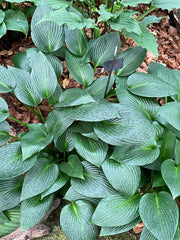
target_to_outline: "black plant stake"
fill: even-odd
[[[104,97],[105,99],[107,92],[111,77],[113,69],[113,67],[117,53],[117,47],[116,45],[114,52],[114,54],[111,66],[109,75],[106,87]]]

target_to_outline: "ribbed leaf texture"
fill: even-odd
[[[108,227],[120,226],[123,225],[128,224],[134,220],[139,216],[139,212],[138,212],[140,197],[139,195],[136,195],[128,199],[123,197],[120,195],[114,195],[101,200],[96,209],[94,213],[92,218],[92,222],[99,226]]]
[[[2,121],[4,122],[0,122],[0,146],[2,146],[8,142],[10,138],[9,131],[10,133],[10,126],[8,122],[6,121]]]
[[[79,200],[77,202],[66,205],[62,210],[60,216],[60,224],[62,228],[63,231],[66,235],[69,240],[79,239],[84,240],[89,240],[96,239],[96,238],[98,234],[98,227],[94,225],[91,221],[91,217],[94,211],[94,210],[93,206],[89,203],[84,201]]]
[[[34,43],[40,50],[46,53],[53,52],[57,50],[63,45],[64,41],[64,30],[63,26],[59,26],[52,21],[47,21],[39,23],[39,22],[43,16],[52,12],[53,12],[53,10],[50,5],[48,5],[46,1],[41,1],[41,2],[36,9],[33,16],[31,23],[31,36]]]
[[[12,74],[4,67],[0,66],[0,77],[1,75],[0,82],[0,92],[3,93],[11,92],[15,87],[16,86],[16,82],[15,79],[14,79]]]
[[[136,166],[133,166],[122,164],[110,159],[107,159],[103,162],[102,167],[106,177],[113,187],[118,191],[124,196],[126,197],[130,197],[133,196],[138,189],[140,183],[141,175],[140,167]]]
[[[146,193],[141,199],[139,207],[139,210],[141,218],[144,223],[149,231],[159,240],[173,240],[177,229],[179,217],[179,212],[178,207],[176,203],[172,198],[170,194],[166,192],[159,192],[158,194]]]
[[[9,115],[8,106],[5,100],[1,97],[0,98],[0,122],[2,122],[7,119]]]
[[[1,155],[0,162],[0,179],[7,179],[15,177],[20,175],[32,168],[36,162],[37,158],[37,156],[34,156],[30,158],[25,161],[22,160],[22,154],[20,142],[15,142],[8,144],[0,148],[0,157]]]
[[[117,194],[117,193],[112,187],[109,183],[104,174],[100,169],[93,165],[88,162],[84,161],[82,163],[84,167],[84,180],[80,179],[72,178],[71,180],[71,184],[74,189],[79,193],[88,197],[95,198],[104,198],[112,195],[113,194]]]
[[[58,178],[59,170],[58,166],[54,163],[45,158],[39,158],[37,162],[33,168],[28,171],[25,176],[23,186],[22,188],[21,201],[35,196],[43,192],[49,188],[56,180]]]
[[[27,229],[28,229],[34,225],[42,219],[46,214],[49,210],[52,204],[54,199],[54,195],[52,194],[43,199],[43,200],[40,199],[40,195],[26,200],[22,201],[20,211],[20,224],[22,231],[25,231]]]
[[[97,140],[97,141],[93,139],[85,137],[78,133],[73,133],[73,144],[75,148],[79,155],[83,157],[85,159],[98,167],[100,167],[102,163],[105,159],[108,149],[108,145],[100,140]]]

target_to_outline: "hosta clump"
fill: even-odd
[[[180,144],[179,140],[180,134],[179,112],[180,108],[180,71],[170,70],[158,63],[150,63],[148,73],[139,73],[135,70],[140,66],[146,54],[146,50],[141,47],[133,47],[119,54],[121,46],[119,34],[115,32],[107,34],[93,41],[88,42],[83,31],[68,29],[63,26],[55,26],[53,22],[42,22],[42,27],[46,26],[42,32],[37,25],[39,13],[52,11],[50,6],[43,1],[37,8],[33,18],[31,28],[33,41],[38,48],[31,48],[14,56],[14,67],[0,67],[0,90],[2,94],[0,100],[0,207],[0,237],[12,231],[20,225],[23,231],[31,227],[43,218],[56,198],[62,198],[70,202],[62,210],[60,214],[60,225],[69,240],[91,240],[96,239],[98,235],[103,236],[118,234],[130,230],[142,220],[145,226],[141,235],[141,239],[175,240],[180,238],[179,211],[178,207],[180,193],[179,184]],[[11,92],[35,114],[39,117],[39,123],[29,124],[20,121],[9,114],[8,106],[3,98],[3,94]],[[117,58],[123,58],[123,68],[115,70],[108,84],[108,76],[95,79],[94,72],[96,68],[113,59],[114,50],[117,46],[118,51]],[[63,90],[58,81],[63,69],[61,60],[65,61],[71,75],[83,87]],[[10,126],[8,122],[8,118],[24,125],[27,130],[14,137],[10,135]],[[49,114],[44,116],[39,106],[45,98],[49,107]],[[166,105],[160,106],[155,98],[165,98]]]

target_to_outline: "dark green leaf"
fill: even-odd
[[[0,9],[0,25],[2,23],[5,17],[5,12],[4,11]]]
[[[6,25],[7,29],[7,30],[11,30],[23,32],[26,36],[27,38],[29,28],[28,23],[28,22],[25,15],[24,14],[24,13],[19,10],[15,10],[9,9],[6,11],[5,12],[6,15],[4,21]]]
[[[3,21],[0,25],[0,38],[6,34],[7,30],[6,26],[4,22]]]
[[[114,55],[115,48],[117,45],[117,53],[120,51],[121,43],[119,35],[117,32],[112,32],[114,33],[109,33],[100,37],[94,41],[91,47],[91,56],[94,63],[94,68],[98,67],[96,66],[101,66],[103,65],[105,61],[112,60]]]
[[[30,157],[44,149],[44,148],[52,142],[53,138],[53,137],[52,133],[47,134],[45,131],[40,131],[36,130],[38,131],[31,131],[27,133],[22,137],[21,142],[22,152],[23,160],[24,160]]]
[[[85,104],[93,102],[95,102],[95,101],[88,92],[85,91],[79,88],[71,88],[73,89],[68,89],[63,92],[60,96],[59,98],[59,102],[54,106],[57,107],[65,107],[76,106]]]
[[[77,202],[66,205],[62,210],[60,216],[60,224],[64,232],[69,240],[79,239],[84,240],[89,240],[96,239],[98,234],[98,227],[91,223],[91,218],[94,211],[94,210],[93,206],[89,203],[84,201],[79,200]]]
[[[6,180],[0,180],[0,212],[1,212],[8,209],[12,208],[18,205],[20,202],[21,191],[24,178],[23,176],[20,176],[18,177]]]
[[[50,194],[55,192],[62,188],[68,181],[69,179],[69,177],[61,172],[59,172],[59,175],[55,182],[49,187],[51,188],[49,188],[41,194],[41,199],[42,199],[47,196],[50,195]]]
[[[140,66],[144,59],[146,55],[147,50],[139,46],[137,47],[133,47],[126,50],[121,53],[118,57],[118,58],[122,58],[124,59],[123,64],[123,68],[119,70],[115,71],[116,75],[119,76],[127,76],[131,74],[136,71],[136,69]]]
[[[82,164],[78,156],[74,154],[72,154],[68,156],[68,162],[66,163],[67,162],[62,162],[60,165],[60,170],[66,174],[67,175],[71,177],[80,178],[80,179],[84,179],[83,174],[83,169]]]
[[[119,194],[121,194],[126,197],[130,197],[134,195],[138,189],[140,182],[141,176],[141,172],[140,168],[141,167],[122,164],[110,159],[107,159],[103,162],[102,167],[102,168],[106,177],[113,187],[121,193]]]
[[[141,217],[137,217],[136,219],[129,223],[121,226],[109,227],[102,227],[100,232],[100,236],[105,236],[114,235],[129,231],[130,230],[139,223],[141,219],[139,218]]]
[[[57,178],[59,173],[59,169],[57,165],[54,163],[45,158],[40,158],[36,164],[27,172],[25,176],[23,185],[22,189],[21,200],[22,201],[29,198],[33,197],[43,192],[49,188],[55,182]]]
[[[95,198],[104,198],[112,195],[117,193],[112,187],[109,183],[105,177],[104,173],[100,169],[93,165],[88,162],[84,161],[82,163],[84,167],[84,180],[80,179],[74,179],[76,178],[71,179],[71,184],[74,189],[79,193],[88,197]]]
[[[156,237],[160,240],[169,240],[174,238],[178,224],[179,212],[178,207],[176,203],[172,198],[169,193],[165,192],[161,192],[159,193],[154,193],[156,194],[149,193],[145,194],[141,199],[139,207],[140,217],[141,215],[142,220],[146,226],[149,231]]]
[[[13,75],[15,80],[16,80],[16,87],[14,90],[14,92],[17,98],[22,102],[26,104],[31,106],[35,106],[39,105],[42,99],[35,93],[30,79],[30,75],[27,71],[12,67],[10,67],[8,68]]]
[[[108,149],[108,145],[100,140],[97,140],[97,141],[93,139],[85,137],[78,133],[73,133],[73,144],[75,148],[79,155],[85,159],[98,167],[100,167],[102,163],[105,159]]]
[[[136,195],[128,199],[123,197],[119,195],[114,195],[101,200],[96,209],[94,213],[92,218],[92,222],[99,226],[108,227],[121,226],[127,224],[128,224],[134,220],[139,216],[139,212],[138,212],[140,197],[139,195]]]
[[[43,199],[43,200],[40,199],[40,195],[35,197],[24,200],[21,204],[20,215],[20,223],[22,231],[24,231],[27,229],[28,229],[34,225],[42,219],[46,214],[49,210],[52,204],[54,199],[54,195],[52,194]]]
[[[177,165],[176,164],[174,160],[169,159],[165,161],[164,161],[161,166],[161,171],[163,178],[170,190],[172,194],[173,198],[174,199],[180,195],[180,184],[179,186],[180,178],[180,165],[175,166]]]
[[[32,66],[31,78],[32,86],[37,95],[42,98],[48,98],[52,96],[57,86],[57,80],[55,72],[52,66],[43,53],[39,51],[39,52],[36,57]],[[38,70],[41,69],[41,71]]]
[[[54,140],[56,148],[61,152],[69,152],[73,150],[74,148],[73,144],[72,143],[72,132],[68,130],[64,132],[64,133]]]
[[[151,172],[152,176],[152,187],[156,188],[154,187],[160,187],[166,185],[162,177],[161,172],[157,171],[153,171]]]
[[[3,237],[7,235],[15,230],[19,227],[20,223],[20,211],[19,207],[16,207],[9,210],[5,211],[4,210],[4,214],[8,217],[9,220],[10,221],[2,224],[0,224],[0,237]]]
[[[66,116],[62,110],[53,110],[48,116],[45,125],[47,128],[47,130],[48,132],[53,134],[55,138],[57,138],[63,134],[66,130],[73,122],[73,120]]]
[[[69,51],[75,55],[83,57],[87,51],[87,42],[86,40],[79,29],[71,30],[70,30],[65,27],[65,42],[67,47]]]
[[[8,106],[5,100],[1,97],[0,98],[0,122],[2,122],[7,119],[9,115]]]
[[[10,126],[8,122],[4,121],[5,122],[0,122],[0,146],[2,146],[8,142],[10,138],[10,134],[9,136],[10,130]]]
[[[46,1],[41,1],[41,2],[36,9],[31,22],[31,36],[34,43],[40,50],[46,53],[53,52],[57,50],[63,45],[64,41],[64,30],[63,26],[59,26],[52,21],[52,20],[44,22],[42,22],[37,25],[37,24],[45,14],[53,13],[53,10],[50,5],[48,5]]]
[[[30,158],[25,161],[22,160],[22,156],[21,143],[19,142],[15,142],[8,144],[0,148],[0,157],[1,155],[0,162],[0,179],[7,179],[15,177],[20,175],[27,171],[34,166],[35,162],[36,164],[37,157],[36,155]]]
[[[54,55],[53,55],[49,53],[47,54],[45,54],[45,55],[47,59],[51,64],[56,74],[57,79],[59,79],[59,78],[61,75],[63,71],[63,66],[59,58]]]
[[[64,113],[70,118],[82,121],[93,122],[97,122],[113,118],[119,117],[119,112],[116,104],[111,103],[105,100],[101,100],[96,102],[87,104],[80,106],[68,108],[64,109]]]
[[[15,87],[16,85],[16,83],[14,79],[12,74],[4,67],[0,66],[0,77],[1,75],[0,82],[0,92],[3,93],[11,92]]]
[[[151,23],[159,23],[161,21],[162,17],[157,17],[154,15],[149,15],[149,16],[142,18],[144,19],[140,22],[146,26],[150,24]]]
[[[66,55],[65,57],[67,66],[70,73],[75,80],[86,87],[92,83],[94,79],[94,72],[92,66],[88,63],[82,64],[82,58],[74,55],[68,51],[66,51]]]
[[[145,225],[143,228],[143,230],[141,234],[140,240],[158,240],[147,228]]]

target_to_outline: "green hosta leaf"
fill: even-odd
[[[61,1],[57,0],[46,0],[46,1],[52,8],[57,9],[64,7],[69,7],[67,6],[71,5],[72,1],[68,0],[59,0]],[[36,5],[40,5],[38,4],[42,1],[40,0],[31,0],[31,2],[35,3]],[[11,0],[8,2],[13,1]],[[16,1],[17,3],[17,0]]]
[[[13,62],[15,67],[18,68],[19,68],[28,72],[31,73],[32,68],[32,64],[37,55],[39,50],[36,48],[30,48],[25,51],[27,52],[20,52],[16,54],[15,55],[13,58]]]
[[[20,219],[20,223],[22,231],[24,231],[27,229],[28,229],[34,225],[42,219],[46,214],[49,210],[52,204],[54,199],[54,195],[52,194],[43,199],[43,200],[40,199],[40,195],[35,197],[24,200],[21,204],[20,215],[21,215]]]
[[[71,184],[74,189],[79,193],[88,197],[95,198],[104,198],[112,195],[117,193],[112,187],[109,183],[105,177],[104,173],[98,168],[95,166],[89,163],[90,162],[83,161],[82,163],[84,167],[84,180],[80,179],[74,179],[76,178],[71,179]]]
[[[98,7],[100,8],[99,13],[100,15],[98,19],[98,22],[105,22],[114,16],[113,15],[111,12],[107,11],[106,5],[102,4]]]
[[[180,102],[170,102],[160,107],[157,111],[157,119],[161,121],[162,121],[163,124],[166,123],[172,127],[174,129],[180,131],[180,121],[179,117],[180,107]]]
[[[0,146],[2,146],[8,142],[10,138],[9,131],[10,133],[10,126],[8,122],[4,121],[5,122],[0,122]]]
[[[174,158],[174,152],[176,141],[176,135],[172,132],[166,128],[164,131],[163,136],[163,137],[160,150],[160,155],[159,157],[161,160],[172,159]]]
[[[140,182],[141,176],[141,172],[140,167],[136,166],[133,166],[122,164],[110,159],[107,159],[103,162],[102,167],[102,168],[106,177],[113,187],[121,193],[119,194],[121,194],[126,197],[130,197],[134,195],[138,189]]]
[[[121,163],[140,166],[152,163],[158,158],[160,151],[155,140],[151,140],[153,141],[148,141],[143,143],[135,144],[131,143],[127,144],[123,144],[115,149],[111,157],[113,159]]]
[[[100,232],[100,236],[105,236],[114,235],[129,231],[130,230],[139,223],[141,219],[139,218],[141,217],[137,217],[136,219],[129,223],[121,226],[109,227],[102,227]]]
[[[15,230],[19,227],[20,223],[20,211],[19,207],[16,207],[9,210],[5,211],[4,212],[4,213],[7,217],[9,220],[10,221],[2,224],[0,224],[0,237],[3,237],[7,235]]]
[[[91,198],[83,195],[74,190],[73,187],[70,187],[66,193],[64,197],[64,199],[65,199],[72,202],[79,200],[85,200],[95,205],[97,205],[99,203],[100,199],[98,198]]]
[[[144,195],[141,199],[139,207],[140,217],[141,215],[142,220],[146,226],[149,231],[156,237],[160,240],[168,240],[172,239],[173,240],[178,224],[179,213],[177,204],[176,203],[172,198],[169,193],[165,192],[160,192],[159,194],[155,193],[155,195],[151,193],[148,193]]]
[[[22,152],[23,160],[24,160],[30,157],[44,149],[44,148],[52,142],[53,138],[53,137],[52,133],[47,134],[45,131],[40,131],[36,130],[38,131],[31,131],[27,133],[22,138],[21,142]]]
[[[149,16],[142,18],[144,19],[140,22],[146,26],[150,24],[151,23],[159,23],[161,21],[162,17],[157,17],[154,15],[149,15]]]
[[[41,194],[41,199],[42,199],[47,196],[50,195],[50,194],[55,192],[62,188],[68,181],[69,179],[69,177],[61,172],[59,172],[59,175],[55,182],[49,187],[51,188],[49,188]]]
[[[86,87],[92,83],[94,79],[94,72],[92,67],[89,63],[83,64],[82,63],[82,58],[74,55],[68,51],[66,51],[66,55],[65,57],[67,66],[70,73],[75,80]]]
[[[6,25],[7,29],[7,30],[11,30],[23,32],[26,36],[27,38],[29,28],[27,19],[23,12],[19,11],[21,10],[15,10],[9,9],[6,11],[5,12],[6,15],[4,21]]]
[[[1,97],[0,98],[0,122],[2,122],[7,119],[9,115],[8,106],[5,100]]]
[[[14,79],[12,74],[4,67],[0,66],[0,77],[1,75],[0,82],[0,92],[3,93],[11,92],[15,87],[16,85],[16,83]]]
[[[172,194],[173,198],[174,199],[180,195],[180,184],[179,186],[180,178],[180,165],[175,166],[177,165],[176,164],[174,160],[169,159],[165,161],[164,161],[161,166],[161,171],[163,178],[170,190]]]
[[[53,10],[50,5],[47,4],[46,1],[41,1],[41,2],[36,9],[31,22],[31,33],[32,39],[35,45],[42,51],[46,53],[53,52],[57,50],[63,45],[64,41],[64,30],[63,26],[59,26],[56,24],[50,19],[50,21],[42,22],[37,25],[37,24],[41,19],[44,15],[48,14],[53,13]]]
[[[47,54],[45,54],[45,55],[47,59],[51,64],[56,74],[57,79],[59,79],[59,78],[61,75],[63,71],[63,66],[59,58],[54,55],[53,55],[49,53]]]
[[[47,128],[47,130],[48,132],[53,134],[55,138],[57,138],[64,133],[67,128],[73,123],[73,120],[69,118],[64,114],[62,110],[53,110],[48,116],[45,125]]]
[[[66,25],[68,29],[72,30],[77,29],[83,29],[84,27],[91,28],[95,28],[94,20],[90,18],[84,18],[78,11],[78,15],[74,10],[72,13],[71,9],[69,12],[67,9],[63,8],[52,12],[51,12],[42,17],[42,18],[39,22],[40,24],[47,21],[51,21],[57,24],[57,25],[61,25],[65,24]]]
[[[113,32],[102,36],[97,39],[92,43],[91,50],[91,56],[94,63],[94,68],[98,67],[96,66],[101,66],[103,65],[105,61],[111,60],[113,59],[115,47],[117,46],[117,53],[120,51],[121,43],[119,35],[117,32]]]
[[[151,172],[152,178],[152,187],[160,187],[166,185],[162,177],[161,172],[157,171],[153,171]]]
[[[79,29],[71,30],[65,28],[65,42],[67,47],[69,51],[75,55],[83,57],[86,54],[87,50],[87,42],[86,40]]]
[[[180,163],[180,141],[178,140],[176,140],[175,147],[174,156],[175,154],[175,161],[177,165]]]
[[[140,240],[158,240],[147,228],[145,225],[143,228],[143,230],[141,234]]]
[[[156,58],[158,58],[158,47],[157,40],[153,34],[149,32],[144,24],[140,23],[139,24],[139,25],[141,29],[142,33],[143,34],[139,35],[133,32],[129,32],[128,30],[124,29],[124,35],[127,37],[131,37],[137,44],[137,45],[141,46],[146,49],[155,54]]]
[[[180,93],[179,95],[180,91],[179,88],[180,90],[180,71],[173,69],[175,70],[172,70],[173,73],[175,77],[176,83],[176,88],[178,88],[179,92],[178,90],[179,93],[174,96],[171,96],[172,99],[176,101],[180,101]]]
[[[60,216],[60,224],[62,228],[63,231],[66,235],[69,240],[79,239],[84,240],[89,240],[96,239],[96,238],[98,234],[98,227],[91,223],[91,218],[94,211],[94,210],[93,206],[89,203],[84,201],[79,200],[77,202],[66,205],[62,210]]]
[[[124,6],[131,6],[136,7],[138,4],[143,3],[147,4],[151,3],[152,0],[123,0],[121,1]]]
[[[4,11],[0,9],[0,25],[2,23],[5,17],[5,12]]]
[[[177,89],[169,83],[165,81],[165,78],[161,79],[156,76],[152,74],[140,73],[134,73],[129,77],[127,82],[128,86],[128,89],[134,94],[146,97],[161,97],[170,96],[178,93]]]
[[[22,102],[26,104],[31,106],[35,106],[39,105],[42,99],[35,93],[30,80],[30,74],[26,71],[12,67],[10,67],[8,68],[13,75],[15,80],[16,80],[16,87],[14,90],[14,92],[17,98]]]
[[[137,144],[148,141],[153,140],[156,134],[154,126],[147,120],[139,115],[138,115],[131,109],[126,106],[121,105],[117,103],[117,107],[119,107],[119,113],[120,117],[110,120],[97,123],[95,127],[94,128],[95,134],[101,139],[109,144],[117,146],[122,146],[123,143],[128,144]],[[127,131],[128,128],[128,133]]]
[[[54,140],[56,148],[61,152],[69,152],[73,150],[74,148],[73,144],[72,143],[72,132],[68,130],[66,131],[56,139]]]
[[[88,92],[84,91],[83,89],[77,88],[71,88],[73,89],[68,89],[61,94],[59,98],[59,102],[54,106],[59,107],[65,107],[76,106],[85,104],[93,102],[95,102],[95,101]]]
[[[2,212],[0,212],[0,224],[1,224],[9,222],[9,220],[7,216]]]
[[[93,81],[91,85],[84,90],[88,92],[88,94],[89,92],[91,96],[96,99],[102,99],[104,98],[105,90],[107,85],[108,79],[109,78],[107,75],[106,77],[102,77],[97,79],[94,81]],[[109,92],[113,85],[115,80],[115,76],[111,76],[110,81],[108,88],[107,93]]]
[[[176,233],[175,236],[173,240],[179,240],[180,238],[180,222],[179,220],[177,231],[176,229]]]
[[[176,9],[180,8],[180,3],[179,1],[163,0],[152,0],[152,5],[157,7],[158,8],[166,9],[171,10],[174,8],[178,8]]]
[[[4,22],[3,21],[0,25],[0,38],[6,34],[7,30],[6,26]]]
[[[63,92],[61,86],[58,84],[56,87],[54,94],[49,98],[49,101],[52,105],[56,105],[54,104],[58,103],[59,99],[59,97],[62,93]]]
[[[142,33],[142,31],[138,23],[133,17],[131,13],[125,11],[121,11],[115,19],[112,19],[108,20],[108,24],[110,24],[111,28],[117,31],[122,31],[120,30],[126,29],[126,31],[136,33],[137,35],[141,35]]]
[[[74,154],[70,154],[68,158],[68,162],[66,163],[67,162],[62,162],[60,165],[60,170],[69,176],[72,177],[84,179],[83,174],[83,169],[82,164],[78,156]]]
[[[120,103],[127,106],[131,108],[135,111],[142,114],[146,119],[152,122],[155,117],[155,111],[159,108],[159,104],[153,99],[149,98],[144,98],[137,96],[133,95],[129,92],[126,90],[119,87],[120,88],[116,88],[116,92],[118,99]],[[121,79],[118,80],[121,81]]]
[[[136,71],[136,69],[140,66],[144,59],[146,55],[147,50],[141,47],[132,47],[122,52],[118,57],[118,58],[122,58],[124,59],[123,64],[123,68],[119,70],[116,70],[115,72],[117,76],[127,76],[131,74]]]
[[[0,212],[1,212],[8,209],[12,208],[18,205],[20,201],[20,198],[22,186],[24,178],[23,176],[20,176],[18,177],[6,180],[0,180]]]
[[[37,56],[32,67],[31,78],[32,85],[34,90],[39,97],[44,98],[48,98],[52,96],[55,91],[57,84],[57,80],[55,72],[52,66],[45,56],[42,52],[38,52]],[[41,71],[38,70],[41,69]]]
[[[23,185],[22,189],[21,200],[22,201],[29,198],[33,197],[43,192],[49,188],[56,180],[58,176],[59,172],[58,166],[54,163],[45,158],[40,158],[37,163],[33,166],[33,168],[28,171],[25,176]]]
[[[36,162],[37,158],[37,156],[34,156],[30,158],[25,161],[22,160],[22,156],[21,143],[19,142],[15,142],[8,144],[0,148],[0,157],[1,155],[0,162],[0,167],[1,165],[0,172],[0,179],[7,179],[15,177],[20,175],[32,168]]]
[[[123,197],[119,195],[114,195],[101,200],[96,209],[93,215],[92,220],[93,223],[99,226],[106,227],[110,227],[119,226],[123,225],[128,224],[134,220],[139,216],[139,212],[138,212],[140,197],[139,195],[136,195],[128,199]]]
[[[119,117],[119,112],[116,104],[111,103],[105,100],[101,100],[96,102],[83,105],[75,107],[68,108],[64,109],[64,113],[70,118],[82,121],[93,122],[97,122],[113,118]]]
[[[108,145],[105,143],[99,140],[96,141],[96,140],[85,137],[78,133],[73,133],[73,144],[75,148],[79,155],[83,157],[85,159],[98,167],[100,167],[102,163],[105,159],[108,149]]]

